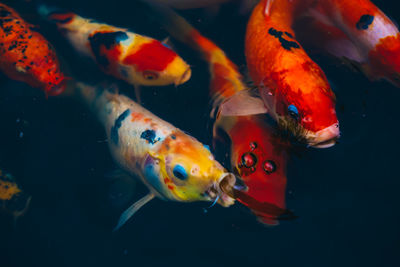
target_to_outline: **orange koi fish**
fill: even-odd
[[[286,169],[287,156],[285,151],[277,146],[273,134],[273,129],[262,120],[253,116],[232,116],[235,112],[233,102],[230,98],[241,92],[248,89],[242,80],[242,76],[235,65],[216,44],[203,36],[184,19],[167,7],[152,3],[151,5],[158,18],[173,37],[188,44],[199,52],[208,63],[211,76],[210,89],[210,95],[213,100],[213,106],[216,114],[213,132],[215,147],[223,135],[228,135],[230,146],[230,160],[234,171],[242,178],[247,188],[247,192],[234,187],[231,192],[235,199],[251,209],[262,223],[273,225],[278,224],[277,220],[290,213],[285,209]]]
[[[292,28],[294,19],[302,10],[305,1],[271,0],[262,0],[254,9],[248,23],[246,34],[245,47],[246,59],[250,75],[258,89],[260,94],[269,113],[278,123],[283,128],[289,130],[297,139],[306,143],[311,146],[319,148],[329,147],[335,144],[340,134],[338,121],[335,109],[335,96],[324,73],[318,65],[309,57],[295,38],[295,34]]]
[[[137,97],[138,93],[137,86],[141,85],[148,86],[157,86],[173,84],[179,85],[190,79],[191,74],[191,70],[189,65],[171,49],[161,42],[152,38],[137,34],[124,29],[96,22],[92,20],[81,17],[71,12],[62,11],[41,5],[38,12],[47,19],[56,23],[60,31],[63,32],[74,48],[82,54],[93,58],[104,72],[129,83],[135,86]]]
[[[54,50],[47,40],[40,34],[32,29],[32,26],[22,19],[15,10],[1,3],[0,4],[0,70],[12,79],[24,82],[33,87],[40,88],[45,91],[46,95],[60,95],[64,90],[66,85],[64,76],[60,70],[59,63]]]
[[[298,28],[303,38],[318,43],[318,47],[323,49],[332,55],[354,65],[368,76],[371,80],[386,79],[400,88],[400,35],[397,27],[381,10],[368,0],[335,1],[331,0],[320,0],[314,2],[299,18],[301,27]]]

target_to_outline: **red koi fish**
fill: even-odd
[[[321,48],[336,57],[350,63],[358,69],[364,72],[371,80],[386,79],[396,86],[400,87],[400,35],[397,27],[381,10],[368,0],[335,1],[331,0],[320,0],[314,2],[299,18],[299,34],[301,34],[301,38],[318,44],[318,48]]]
[[[9,78],[27,83],[29,86],[40,88],[45,91],[46,95],[59,95],[64,91],[66,86],[65,79],[60,69],[59,63],[55,52],[47,40],[39,33],[31,29],[33,27],[22,19],[15,10],[1,3],[0,4],[0,70],[4,72]]]
[[[93,58],[104,72],[129,83],[135,86],[136,96],[139,96],[138,86],[159,86],[172,84],[179,85],[190,79],[191,74],[191,70],[189,65],[171,49],[161,42],[152,38],[134,33],[125,29],[112,26],[81,17],[71,12],[51,8],[41,5],[38,10],[41,15],[47,19],[56,23],[60,31],[62,31],[73,47],[75,49],[83,55]]]
[[[299,140],[311,146],[319,148],[329,147],[335,144],[340,134],[338,121],[335,109],[335,96],[324,73],[318,65],[309,57],[295,38],[295,34],[292,28],[295,17],[300,13],[308,1],[262,0],[254,9],[248,23],[246,34],[245,47],[246,59],[250,75],[258,89],[260,94],[269,113],[278,123],[281,127],[288,130]]]
[[[252,210],[262,223],[273,225],[277,224],[279,219],[290,214],[285,208],[286,172],[286,165],[287,159],[285,150],[277,146],[274,139],[273,130],[262,120],[253,116],[232,116],[242,103],[235,104],[230,98],[248,89],[242,80],[242,76],[235,65],[216,44],[203,36],[184,19],[168,8],[153,3],[151,5],[158,18],[173,37],[188,44],[199,52],[208,63],[211,76],[210,95],[213,100],[213,106],[216,112],[213,134],[215,144],[220,140],[222,135],[228,135],[230,144],[230,161],[235,172],[240,175],[247,188],[247,192],[236,187],[227,190],[234,198]]]

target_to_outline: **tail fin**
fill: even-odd
[[[169,33],[172,37],[190,46],[201,53],[207,58],[211,50],[215,49],[219,49],[215,44],[208,39],[204,37],[187,21],[173,10],[167,6],[153,0],[139,0],[151,8],[153,13],[157,16],[157,19],[160,23]]]
[[[44,4],[38,4],[37,7],[37,11],[40,16],[45,19],[49,21],[54,22],[58,24],[66,24],[72,21],[75,15],[75,14],[64,9],[56,7],[48,6]]]

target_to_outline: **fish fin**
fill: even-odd
[[[275,0],[267,0],[265,4],[264,13],[266,16],[269,16],[270,14],[271,7],[274,1]]]
[[[168,36],[162,40],[161,43],[165,45],[163,46],[165,46],[175,51],[176,50],[174,45],[171,40],[170,36]]]
[[[146,195],[134,203],[123,212],[120,217],[116,227],[113,229],[113,233],[114,232],[120,229],[136,212],[143,206],[154,198],[156,196],[151,192]]]
[[[363,62],[364,58],[361,54],[357,47],[355,46],[353,42],[347,39],[340,39],[338,40],[333,40],[328,43],[325,48],[327,52],[338,58],[347,58],[355,62]]]
[[[240,91],[234,95],[229,98],[220,105],[219,115],[226,116],[241,116],[267,113],[268,111],[264,104],[262,99],[259,97],[258,93],[257,88],[253,89],[245,90]]]

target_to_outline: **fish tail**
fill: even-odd
[[[58,24],[67,24],[71,22],[73,22],[72,21],[76,15],[73,13],[64,9],[56,7],[46,5],[42,3],[37,5],[37,11],[40,16],[49,21]]]
[[[191,24],[178,14],[172,9],[165,5],[159,3],[153,0],[141,0],[151,8],[158,21],[159,21],[172,37],[190,46],[201,53],[208,59],[212,51],[219,48],[212,42],[208,39],[202,36]]]

